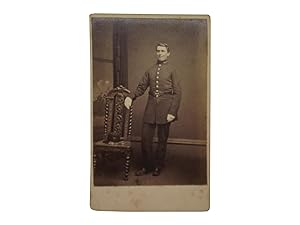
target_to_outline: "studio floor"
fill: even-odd
[[[124,174],[124,160],[121,158],[110,161],[104,165],[100,155],[98,159],[98,165],[94,175],[94,186],[116,186],[123,185],[127,186],[136,185],[203,185],[207,184],[207,155],[206,146],[170,144],[168,146],[166,158],[166,164],[160,175],[161,176],[152,176],[152,172],[143,176],[135,176],[135,171],[141,167],[141,158],[140,143],[133,143],[133,154],[130,168],[128,181],[124,181],[122,178]]]

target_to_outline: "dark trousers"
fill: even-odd
[[[143,165],[146,169],[151,170],[154,168],[162,168],[164,165],[165,157],[166,155],[167,139],[168,141],[170,123],[164,124],[153,124],[145,123],[143,124],[142,135],[142,155]],[[154,133],[157,126],[157,132],[158,142],[156,150],[154,154],[153,153],[152,149]]]

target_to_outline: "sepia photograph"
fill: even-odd
[[[190,208],[183,205],[176,209],[208,209],[209,201],[209,123],[210,113],[209,109],[210,53],[210,16],[162,15],[126,15],[92,14],[90,18],[91,40],[91,123],[92,140],[91,147],[91,208],[100,210],[111,209],[120,210],[124,208],[105,203],[107,192],[122,190],[130,188],[133,198],[139,199],[140,205],[133,204],[134,210],[161,210],[155,206],[148,207],[147,196],[141,197],[135,196],[135,190],[142,191],[146,188],[151,188],[156,194],[151,197],[162,195],[170,187],[174,192],[183,190],[188,197],[195,199],[195,206]],[[197,207],[197,201],[201,203],[205,197],[205,207]],[[172,210],[171,202],[162,210]],[[130,205],[124,210],[131,210]],[[127,196],[125,202],[131,199]]]

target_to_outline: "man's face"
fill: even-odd
[[[163,61],[167,59],[170,54],[170,52],[167,52],[167,48],[163,46],[157,46],[156,50],[157,58],[159,61]]]

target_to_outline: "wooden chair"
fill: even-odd
[[[121,156],[125,159],[124,168],[124,180],[128,180],[128,176],[130,165],[130,161],[132,153],[131,143],[130,138],[132,126],[132,118],[133,114],[132,107],[128,110],[124,105],[124,101],[126,97],[130,94],[129,90],[120,85],[120,86],[115,88],[110,91],[104,96],[105,100],[105,108],[104,131],[104,138],[101,140],[94,143],[93,150],[93,160],[94,172],[96,172],[97,165],[100,161],[98,155],[100,153],[102,157],[102,162],[104,163],[107,157],[112,153],[120,152]]]

